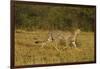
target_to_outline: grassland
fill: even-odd
[[[69,46],[67,48],[63,49],[65,47],[60,45],[58,47],[61,51],[62,52],[58,52],[54,47],[49,44],[46,46],[42,48],[41,47],[41,43],[37,44],[33,43],[37,40],[41,40],[39,41],[47,39],[48,35],[47,37],[47,31],[34,31],[32,32],[22,31],[20,32],[16,32],[15,35],[15,63],[16,67],[18,65],[26,65],[41,64],[47,64],[62,63],[68,63],[79,62],[94,61],[94,53],[95,55],[94,50],[94,33],[92,32],[81,32],[81,33],[78,38],[78,40],[80,43],[77,49]]]

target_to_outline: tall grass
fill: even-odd
[[[53,48],[54,44],[49,44],[42,48],[41,47],[41,43],[36,44],[35,41],[45,41],[48,37],[48,32],[46,31],[36,31],[30,32],[26,31],[22,32],[24,31],[17,31],[15,34],[15,63],[16,67],[18,65],[26,65],[41,64],[47,64],[62,63],[70,63],[79,62],[94,61],[94,53],[95,55],[94,50],[94,33],[92,32],[81,32],[81,33],[78,38],[78,42],[80,42],[80,44],[79,44],[77,49],[69,46],[66,47],[68,48],[63,49],[64,47],[64,45],[59,44],[58,47],[61,51],[62,52],[58,52],[54,47]]]

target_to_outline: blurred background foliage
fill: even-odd
[[[84,31],[94,31],[95,25],[95,20],[96,12],[95,7],[79,6],[63,5],[54,5],[50,4],[52,5],[48,4],[50,5],[44,4],[30,4],[16,3],[15,8],[15,17],[16,25],[16,29],[21,29],[31,31],[39,29],[46,30],[69,30],[70,28],[75,29],[75,28],[79,28]]]

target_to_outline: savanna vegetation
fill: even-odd
[[[86,62],[93,61],[95,60],[94,56],[95,56],[94,48],[95,44],[94,41],[95,17],[95,7],[88,6],[80,6],[62,5],[58,5],[36,4],[32,4],[20,3],[16,2],[15,9],[15,65],[26,65],[41,64],[45,64],[62,63],[67,63],[82,62]],[[80,34],[77,39],[79,43],[78,44],[77,48],[74,48],[70,46],[67,46],[67,48],[63,48],[65,47],[65,44],[64,43],[60,44],[57,46],[60,50],[62,52],[59,52],[54,48],[55,44],[51,43],[42,48],[41,47],[41,43],[36,44],[35,41],[39,40],[40,41],[47,40],[48,36],[48,32],[53,30],[54,31],[60,30],[61,31],[65,32],[68,30],[70,31],[75,29],[79,28],[80,28],[82,32]]]
[[[16,28],[18,29],[22,29],[30,31],[32,30],[41,29],[45,30],[47,29],[51,30],[54,29],[63,30],[67,30],[71,28],[79,28],[83,31],[94,31],[95,19],[95,7],[77,6],[69,6],[65,5],[67,6],[59,5],[61,6],[57,5],[53,5],[39,4],[41,5],[37,4],[22,4],[16,3],[15,10],[16,14],[15,12],[16,18]]]
[[[47,40],[48,32],[46,31],[38,31],[28,32],[24,31],[26,32],[16,33],[15,36],[15,63],[16,67],[18,65],[27,65],[42,64],[47,64],[62,63],[67,63],[82,62],[90,62],[88,61],[92,62],[91,61],[93,62],[95,60],[94,55],[95,57],[94,46],[94,33],[92,32],[82,32],[77,39],[78,39],[78,40],[80,44],[78,44],[77,48],[72,47],[68,46],[66,47],[68,48],[63,48],[67,45],[61,44],[60,43],[57,47],[60,51],[60,52],[58,51],[54,48],[55,44],[51,43],[48,44],[42,48],[41,45],[42,45],[41,43],[37,44],[34,42],[37,40]]]

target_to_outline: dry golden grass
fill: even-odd
[[[35,31],[31,32],[23,31],[25,32],[17,31],[15,34],[15,63],[16,67],[18,65],[26,65],[41,64],[47,64],[62,63],[68,63],[79,62],[94,61],[95,57],[94,59],[94,34],[93,32],[81,32],[81,33],[78,38],[78,40],[80,43],[79,45],[78,43],[78,48],[74,48],[74,47],[67,46],[67,48],[63,49],[64,47],[63,43],[62,45],[58,45],[58,48],[62,51],[60,52],[59,52],[52,46],[56,44],[49,44],[46,46],[42,48],[41,47],[41,43],[36,44],[35,41],[39,40],[40,41],[44,41],[46,40],[48,36],[46,35],[48,35],[47,31]]]

